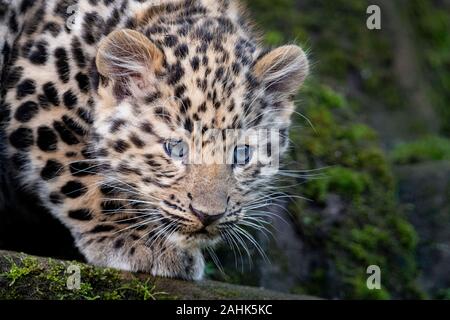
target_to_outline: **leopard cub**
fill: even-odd
[[[265,51],[239,3],[232,0],[39,0],[1,1],[0,17],[2,129],[6,138],[4,150],[14,176],[21,185],[37,195],[44,206],[69,229],[78,248],[90,263],[128,270],[149,272],[154,275],[190,279],[202,279],[204,265],[203,250],[213,247],[221,238],[233,245],[250,236],[243,226],[256,226],[260,217],[250,212],[260,205],[275,173],[270,160],[287,150],[287,134],[294,107],[293,98],[308,73],[308,61],[302,49],[292,44]],[[259,154],[258,150],[272,150],[271,139],[249,140],[250,133],[263,129],[279,131],[278,151]],[[216,161],[220,152],[226,161]],[[239,132],[229,137],[228,131]]]

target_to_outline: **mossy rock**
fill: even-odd
[[[288,207],[295,217],[304,237],[304,242],[311,244],[311,250],[321,251],[323,258],[322,265],[317,266],[314,278],[305,280],[301,285],[311,294],[321,294],[327,297],[348,298],[377,298],[381,299],[407,297],[411,298],[423,296],[416,283],[418,272],[415,260],[417,237],[414,229],[407,219],[396,199],[395,180],[387,156],[379,146],[376,133],[370,128],[355,121],[355,114],[346,99],[326,86],[311,82],[305,91],[300,111],[304,117],[297,117],[294,123],[301,127],[292,137],[292,141],[295,146],[291,151],[292,169],[301,165],[306,169],[323,168],[319,177],[298,176],[297,186],[290,190],[290,194],[303,195],[313,201],[308,202],[300,200],[295,201]],[[383,273],[383,286],[381,291],[368,290],[364,280],[367,279],[366,268],[371,265],[378,265]],[[310,120],[314,127],[305,125],[305,118]],[[340,209],[332,209],[337,201]],[[331,296],[327,296],[327,292],[333,292]],[[336,212],[332,216],[328,212]]]
[[[0,251],[0,299],[30,299],[59,300],[127,300],[196,299],[255,299],[272,300],[287,299],[291,300],[308,299],[317,299],[309,296],[292,295],[256,288],[234,285],[212,281],[205,281],[191,282],[173,279],[155,277],[144,274],[136,274],[113,269],[96,267],[78,262],[74,262],[30,256],[25,254],[5,251]],[[80,280],[79,287],[68,285],[69,267],[79,268]]]
[[[23,299],[76,300],[95,300],[99,299],[106,300],[131,299],[139,300],[160,299],[166,299],[175,298],[166,293],[157,291],[154,283],[148,279],[143,281],[131,275],[124,278],[120,271],[107,268],[99,268],[73,261],[69,262],[51,259],[39,258],[22,254],[12,254],[1,251],[0,299]],[[70,287],[68,280],[71,275],[70,269],[79,271],[81,281],[78,287]]]

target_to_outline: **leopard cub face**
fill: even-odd
[[[287,147],[287,132],[294,107],[291,99],[308,73],[308,64],[304,52],[297,46],[285,46],[267,52],[260,49],[256,43],[242,34],[231,24],[224,30],[219,19],[191,26],[190,32],[147,36],[137,30],[123,29],[112,32],[100,43],[95,62],[100,78],[96,98],[96,111],[91,144],[91,151],[97,159],[102,182],[123,191],[124,197],[135,205],[137,211],[149,216],[149,223],[164,222],[161,228],[173,242],[186,247],[208,246],[240,229],[239,223],[252,223],[256,218],[248,213],[251,209],[259,208],[264,199],[264,191],[276,173],[274,163]],[[201,36],[207,30],[216,30],[215,39],[210,41]],[[271,132],[278,132],[278,138],[272,138]]]

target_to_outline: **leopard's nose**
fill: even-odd
[[[223,212],[218,214],[209,214],[196,209],[191,205],[189,207],[191,211],[200,221],[205,227],[210,225],[215,222],[221,218],[225,215],[226,211]]]

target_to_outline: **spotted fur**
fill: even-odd
[[[227,241],[236,233],[239,222],[245,220],[248,209],[255,206],[274,173],[262,158],[241,166],[213,161],[221,149],[234,150],[240,137],[226,139],[225,145],[219,143],[218,137],[224,137],[226,129],[239,129],[244,133],[261,128],[279,129],[281,152],[287,148],[286,136],[294,106],[292,98],[308,73],[308,63],[302,50],[296,46],[286,46],[269,51],[262,48],[239,3],[229,0],[65,0],[9,1],[1,0],[0,4],[1,86],[1,114],[7,147],[5,151],[15,175],[22,185],[36,193],[44,206],[70,230],[80,251],[93,264],[186,279],[201,279],[203,272],[203,249],[214,245],[221,237]],[[202,163],[172,159],[164,149],[168,139],[184,140],[190,151],[196,145],[202,145]],[[259,147],[272,150],[266,138]],[[274,156],[269,152],[266,160]]]

